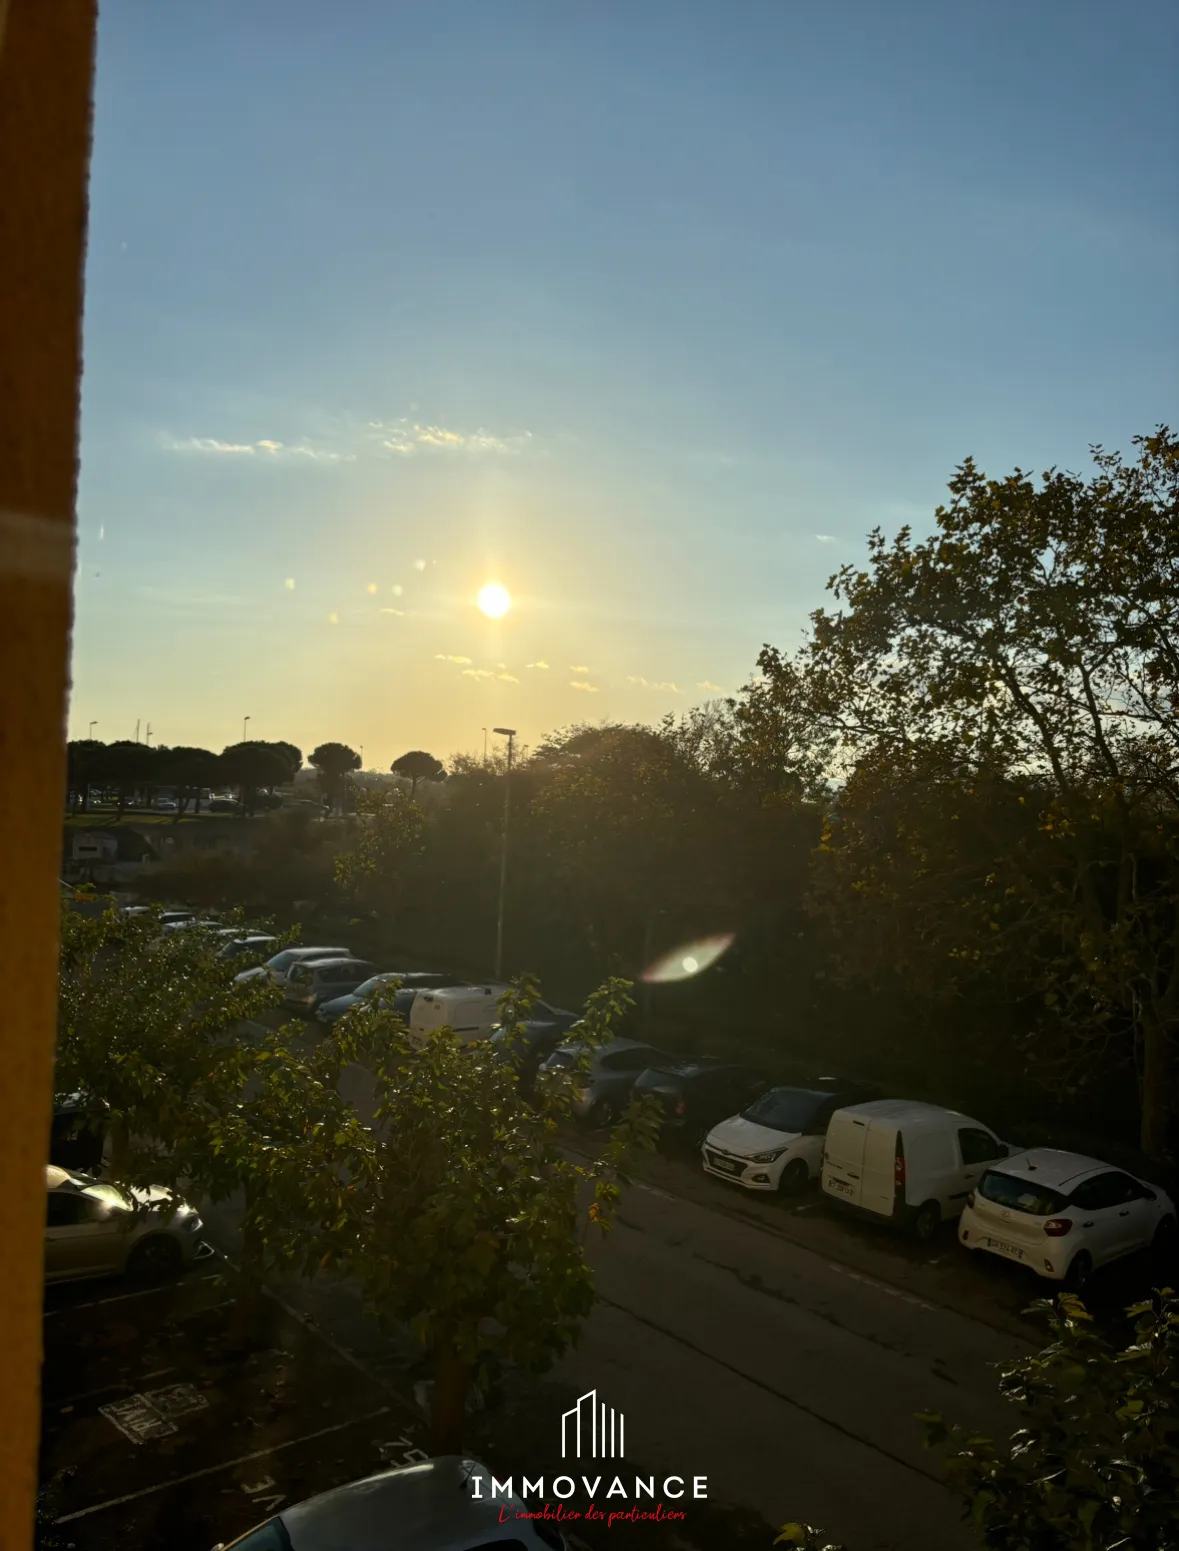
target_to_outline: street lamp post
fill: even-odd
[[[242,738],[243,744],[247,739],[247,727],[249,722],[252,718],[246,715],[243,719],[243,733]]]
[[[503,820],[501,844],[501,863],[498,901],[495,976],[497,980],[502,980],[504,929],[510,811],[510,778],[512,765],[513,743],[517,730],[498,727],[491,730],[496,734],[508,738]]]
[[[98,725],[98,719],[94,719],[89,722],[88,733],[88,737],[91,741],[93,737],[93,730],[96,725]]]

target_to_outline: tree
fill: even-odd
[[[948,1474],[989,1551],[1175,1551],[1179,1546],[1179,1417],[1174,1406],[1179,1380],[1179,1297],[1168,1288],[1126,1311],[1134,1324],[1132,1338],[1119,1346],[1098,1331],[1079,1299],[1064,1297],[1037,1305],[1047,1316],[1054,1338],[1043,1351],[1015,1362],[1001,1377],[1001,1390],[1022,1412],[1022,1425],[1007,1444],[998,1445],[932,1415],[923,1417],[930,1445],[949,1445]]]
[[[101,757],[106,745],[98,739],[71,740],[67,745],[67,795],[73,799],[77,807],[83,812],[89,811],[89,798],[90,788],[101,766]]]
[[[191,801],[194,813],[199,813],[201,789],[214,785],[222,773],[221,759],[214,752],[199,747],[175,746],[159,750],[159,780],[164,784],[173,784],[178,805],[173,819],[178,822]]]
[[[296,776],[303,766],[303,756],[301,750],[292,744],[279,740],[266,745],[277,752],[285,763],[286,771],[282,784],[289,784],[294,782]]]
[[[422,750],[413,750],[404,754],[394,761],[390,768],[392,773],[411,781],[411,801],[416,797],[416,788],[419,781],[436,782],[445,781],[447,774],[445,766],[434,755]]]
[[[353,849],[338,854],[335,859],[335,878],[341,889],[360,907],[380,911],[390,929],[400,906],[406,901],[422,860],[425,817],[416,803],[399,789],[380,788],[358,795],[355,809],[361,821]]]
[[[327,796],[334,807],[341,809],[346,776],[350,773],[359,769],[361,765],[361,756],[349,747],[337,742],[328,742],[318,746],[309,757],[309,763],[319,771],[321,782]]]
[[[259,741],[252,740],[229,746],[222,752],[219,763],[222,778],[239,787],[243,814],[253,814],[257,805],[257,793],[263,789],[270,789],[286,781],[290,763],[289,758],[273,745]]]
[[[575,1340],[595,1297],[583,1243],[586,1222],[608,1229],[618,1197],[617,1171],[628,1147],[652,1144],[657,1121],[641,1103],[620,1125],[601,1159],[577,1164],[562,1153],[555,1121],[568,1105],[568,1091],[543,1090],[531,1104],[521,1090],[513,1063],[497,1059],[490,1044],[464,1045],[452,1031],[442,1030],[420,1050],[410,1045],[398,1015],[374,1004],[342,1020],[336,1037],[367,1056],[376,1074],[378,1142],[342,1191],[340,1217],[324,1245],[324,1259],[357,1281],[371,1310],[386,1324],[407,1325],[434,1359],[435,1387],[430,1429],[432,1453],[460,1451],[466,1399],[472,1381],[491,1363],[508,1360],[531,1372],[545,1371]],[[605,1040],[629,1003],[626,984],[611,981],[590,998],[582,1031],[589,1047]],[[515,1028],[533,1002],[536,987],[526,983],[504,1005],[504,1022]],[[587,1214],[580,1197],[586,1185],[594,1187]]]
[[[1050,470],[1038,484],[1022,471],[990,481],[968,459],[950,482],[951,501],[937,510],[935,535],[917,544],[906,527],[890,544],[878,529],[869,538],[869,569],[843,568],[829,584],[842,609],[814,613],[810,639],[791,660],[767,647],[759,658],[762,680],[748,702],[811,728],[809,749],[830,750],[829,770],[845,783],[827,853],[859,856],[842,897],[885,882],[884,908],[896,911],[892,858],[899,848],[919,861],[912,879],[933,905],[910,919],[941,933],[947,967],[987,965],[1040,1004],[1031,1059],[1062,1085],[1103,1080],[1127,1061],[1138,1074],[1141,1147],[1155,1159],[1167,1156],[1177,1103],[1175,1050],[1179,1019],[1179,668],[1179,444],[1166,429],[1138,441],[1136,463],[1097,449],[1091,480]],[[894,807],[893,829],[882,828],[877,807],[856,805],[868,770],[876,791],[898,771],[903,785],[936,771],[942,787],[936,800]],[[955,796],[978,817],[968,869],[949,877],[940,862],[940,838],[964,811]],[[964,938],[952,944],[936,897],[952,889]],[[1030,809],[1029,823],[1011,825],[1016,807]]]
[[[118,740],[105,746],[97,757],[92,776],[92,780],[115,786],[118,791],[118,813],[121,818],[128,802],[142,796],[144,790],[152,782],[157,766],[157,751],[148,745],[131,740]]]

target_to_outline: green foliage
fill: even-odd
[[[645,1104],[626,1117],[601,1158],[589,1163],[574,1162],[562,1151],[557,1124],[569,1103],[568,1080],[527,1098],[512,1063],[499,1057],[489,1042],[465,1046],[451,1030],[441,1030],[417,1050],[398,1016],[375,1002],[341,1019],[336,1037],[353,1055],[364,1052],[378,1084],[377,1139],[370,1154],[351,1156],[339,1217],[323,1236],[323,1259],[355,1278],[374,1313],[384,1322],[409,1326],[423,1346],[434,1352],[441,1390],[445,1374],[456,1377],[459,1413],[444,1415],[440,1446],[461,1444],[461,1398],[468,1378],[490,1362],[509,1361],[533,1372],[546,1370],[577,1338],[595,1295],[582,1239],[589,1223],[608,1230],[618,1197],[620,1169],[629,1148],[652,1144],[653,1124]],[[588,1050],[606,1040],[629,1004],[626,984],[611,981],[591,997],[580,1032]],[[526,982],[504,1000],[504,1025],[515,1029],[534,1001],[535,987]]]
[[[1119,1347],[1099,1332],[1078,1299],[1065,1297],[1036,1305],[1046,1313],[1055,1339],[1041,1352],[1015,1363],[1001,1377],[1001,1389],[1020,1409],[1023,1423],[1007,1445],[1000,1445],[932,1416],[923,1417],[930,1446],[949,1446],[948,1473],[985,1545],[995,1551],[1177,1551],[1179,1533],[1179,1298],[1168,1288],[1127,1311],[1135,1326],[1132,1338]]]
[[[425,816],[416,803],[401,790],[386,787],[357,795],[356,812],[359,822],[353,848],[335,855],[335,878],[342,891],[360,907],[382,910],[387,928],[395,921],[398,907],[406,902],[421,855]]]
[[[844,1548],[826,1541],[824,1531],[809,1525],[792,1522],[783,1525],[773,1544],[794,1547],[799,1551],[844,1551]]]
[[[1105,1080],[1120,1066],[1139,1073],[1143,1151],[1165,1157],[1177,1102],[1175,1049],[1179,1016],[1179,792],[1172,773],[1179,734],[1179,608],[1170,576],[1179,552],[1179,442],[1164,430],[1139,442],[1136,463],[1097,449],[1092,479],[1050,471],[1039,484],[1019,470],[1004,480],[987,480],[969,460],[958,470],[932,536],[918,543],[906,527],[890,543],[878,529],[869,537],[869,569],[843,568],[829,584],[841,609],[815,613],[810,641],[789,661],[768,647],[740,715],[760,760],[762,744],[803,745],[802,771],[823,763],[845,782],[819,858],[817,898],[832,941],[874,945],[867,963],[855,951],[842,967],[869,982],[884,963],[915,992],[939,1000],[961,998],[985,976],[1014,1006],[1038,1008],[1028,1021],[1028,1062],[1064,1090]]]
[[[446,769],[442,762],[429,752],[421,750],[411,750],[394,761],[390,768],[392,773],[411,781],[411,798],[415,796],[418,783],[422,781],[437,783],[444,781],[447,775]]]

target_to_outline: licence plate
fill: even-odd
[[[1024,1258],[1024,1251],[1008,1242],[988,1237],[985,1241],[987,1248],[1009,1257],[1020,1260]]]
[[[827,1182],[828,1188],[836,1193],[850,1197],[854,1194],[853,1188],[850,1183],[835,1179],[829,1178]]]
[[[736,1174],[742,1170],[743,1165],[735,1161],[716,1157],[713,1158],[713,1166],[727,1173]]]

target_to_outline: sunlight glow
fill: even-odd
[[[507,589],[499,583],[489,582],[480,591],[477,598],[478,607],[487,617],[495,619],[501,618],[510,610],[512,602],[511,596]]]
[[[684,981],[704,972],[716,964],[735,941],[735,933],[720,933],[686,943],[661,956],[638,977],[647,984],[663,984]]]

